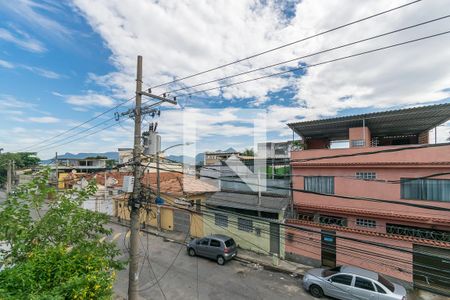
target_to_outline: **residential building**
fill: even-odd
[[[113,199],[123,192],[121,192],[123,182],[123,177],[131,174],[116,172],[104,172],[95,174],[87,173],[65,173],[64,179],[59,181],[59,189],[81,189],[86,188],[91,181],[95,181],[97,189],[94,195],[89,196],[87,200],[82,203],[83,208],[113,216],[114,214],[114,203]]]
[[[107,169],[107,158],[81,158],[83,159],[77,158],[58,158],[58,172],[65,173],[74,171],[77,172],[91,173],[96,172]],[[49,166],[53,169],[57,169],[55,163],[54,163]]]
[[[449,276],[446,270],[450,270],[450,144],[429,144],[428,138],[429,130],[447,121],[450,117],[450,103],[444,104],[294,123],[288,125],[305,141],[305,151],[291,151],[291,159],[295,216],[286,223],[300,228],[286,230],[286,256],[290,259],[315,265],[333,266],[347,264],[354,265],[373,270],[414,285],[450,295]],[[332,149],[333,141],[346,141],[347,148]]]
[[[238,156],[239,156],[240,153],[236,151],[216,151],[214,152],[205,152],[204,155],[204,165],[220,165],[221,163],[222,162],[226,160],[233,155]]]
[[[203,219],[201,213],[202,208],[208,196],[217,191],[217,188],[192,176],[183,176],[182,174],[169,172],[160,173],[160,189],[162,197],[165,201],[163,205],[157,205],[151,199],[146,206],[140,217],[142,223],[155,227],[159,227],[164,230],[183,232],[192,236],[203,236]],[[128,195],[124,194],[116,197],[116,216],[123,220],[129,220],[128,199]],[[143,179],[143,186],[149,189],[154,193],[148,197],[153,200],[156,189],[156,173],[146,173]]]
[[[266,142],[257,144],[257,156],[270,159],[284,159],[282,158],[289,159],[290,157],[290,153],[294,147],[294,149],[298,149],[300,141],[295,141],[273,142]]]
[[[270,254],[284,259],[284,228],[279,224],[284,222],[285,211],[289,201],[287,197],[266,194],[260,195],[252,193],[234,192],[225,192],[221,191],[211,195],[206,201],[206,207],[203,211],[204,234],[223,234],[232,237],[241,248],[264,254]]]

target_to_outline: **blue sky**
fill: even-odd
[[[0,3],[0,91],[0,146],[9,152],[26,148],[45,158],[52,156],[54,152],[76,152],[113,151],[120,147],[132,146],[132,120],[122,120],[120,125],[69,144],[61,145],[82,130],[104,121],[112,125],[115,121],[105,121],[113,115],[114,111],[68,134],[47,143],[37,144],[76,125],[133,96],[136,55],[144,56],[144,86],[150,86],[184,76],[298,39],[401,4],[406,1],[373,1],[362,4],[358,1],[224,1],[118,1],[97,0],[49,1],[19,0]],[[292,137],[285,124],[290,121],[327,117],[449,101],[450,72],[447,67],[450,55],[442,45],[450,43],[450,38],[446,36],[388,52],[296,72],[286,76],[267,79],[179,99],[181,105],[176,107],[163,106],[163,116],[158,120],[164,144],[169,145],[183,138],[196,141],[195,151],[252,147],[252,122],[267,112],[266,139],[283,141]],[[185,81],[154,90],[158,93],[199,83],[300,56],[337,45],[441,16],[446,4],[443,0],[416,4],[393,13],[344,30]],[[449,29],[448,19],[413,30],[343,50],[229,80],[225,83],[262,76],[291,67],[315,63],[348,54]],[[442,141],[448,136],[449,126],[440,126],[438,136]],[[185,122],[198,124],[195,137],[188,133],[190,127]],[[128,109],[128,103],[116,111]],[[217,86],[212,84],[197,89]]]

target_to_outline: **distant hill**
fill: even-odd
[[[79,153],[75,154],[71,153],[66,153],[62,155],[58,155],[58,159],[65,159],[72,158],[81,159],[89,157],[104,156],[108,158],[108,159],[112,159],[118,161],[119,157],[119,156],[118,152],[106,152],[102,153]],[[52,159],[45,160],[41,160],[42,165],[43,164],[47,164],[54,160],[54,156]]]
[[[204,153],[200,153],[196,155],[195,158],[193,157],[181,155],[170,155],[166,157],[169,160],[175,161],[180,163],[184,162],[189,164],[191,165],[196,164],[194,165],[199,165],[203,163],[204,159]]]

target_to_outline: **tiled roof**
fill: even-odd
[[[333,212],[338,212],[346,214],[368,216],[381,217],[398,220],[413,221],[420,221],[421,223],[425,223],[437,225],[450,225],[450,218],[427,217],[422,215],[401,213],[395,212],[389,212],[369,210],[350,208],[346,208],[326,206],[321,205],[301,204],[295,204],[294,206],[302,209],[306,209],[322,211]]]
[[[441,241],[431,240],[414,237],[399,235],[390,234],[371,231],[357,229],[345,227],[334,225],[330,225],[320,224],[309,221],[289,219],[285,222],[289,224],[302,225],[306,225],[312,227],[322,228],[345,232],[356,233],[364,235],[375,236],[398,240],[409,241],[409,242],[425,244],[446,248],[450,248],[450,243]]]
[[[182,176],[182,174],[177,174],[180,176],[171,176],[169,175],[160,177],[160,186],[161,192],[167,194],[175,196],[192,195],[217,192],[218,188],[208,183],[201,180],[197,179],[192,176]],[[156,189],[156,176],[151,176],[149,185],[152,189]],[[165,173],[168,174],[174,174],[172,173]]]

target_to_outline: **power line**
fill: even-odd
[[[183,94],[178,94],[174,97],[188,97],[199,93],[203,93],[214,90],[221,89],[242,84],[259,80],[272,77],[294,72],[331,63],[372,53],[385,50],[396,47],[420,41],[444,35],[450,33],[450,31],[446,31],[435,34],[421,37],[403,42],[397,43],[382,47],[345,56],[340,57],[335,59],[328,60],[306,66],[302,66],[283,71],[261,76],[228,84],[223,85]]]
[[[44,148],[39,150],[39,152],[52,148],[55,148],[72,143],[79,140],[83,139],[89,136],[93,135],[110,128],[116,126],[120,124],[120,121],[117,122],[112,124],[86,135],[80,137],[76,139],[71,140],[67,142],[53,146]]]
[[[301,56],[295,58],[272,64],[257,68],[231,75],[197,84],[184,87],[168,91],[167,93],[173,93],[201,86],[212,83],[221,81],[226,80],[240,76],[245,75],[277,66],[300,60],[306,58],[314,56],[332,51],[354,45],[389,35],[421,26],[438,21],[445,19],[450,17],[450,15],[446,15],[444,16],[419,23],[401,28],[391,31],[373,36],[348,43],[316,52]]]
[[[247,185],[259,186],[281,190],[287,190],[293,192],[299,192],[307,194],[319,195],[321,196],[332,197],[350,200],[360,200],[373,202],[394,204],[396,205],[413,207],[425,209],[450,212],[450,208],[447,208],[429,205],[409,203],[392,200],[364,197],[349,196],[336,194],[329,194],[311,191],[305,190],[306,189],[293,188],[276,186],[268,185],[262,185],[255,183],[247,183]],[[171,170],[169,169],[159,168],[160,170],[193,176],[193,175],[179,171]],[[242,183],[241,181],[221,179],[220,180],[227,182]],[[218,179],[211,176],[207,176],[203,175],[202,177],[212,179]],[[148,165],[145,167],[155,169],[156,167]]]
[[[56,141],[39,148],[37,148],[36,152],[40,152],[42,148],[43,149],[48,149],[52,147],[49,147],[49,146],[57,144],[64,141],[68,140],[85,132],[90,131],[90,130],[98,127],[114,119],[114,116],[113,118],[107,119],[93,126],[78,132],[70,136]]]
[[[129,102],[135,98],[135,96],[133,96],[125,101],[120,103],[113,107],[99,114],[94,117],[67,130],[63,132],[44,140],[38,143],[16,150],[15,152],[17,152],[29,149],[34,147],[35,146],[40,145],[61,136],[78,128],[104,115],[109,112],[113,111],[119,107],[124,105]]]
[[[167,82],[151,87],[156,88],[178,82],[201,75],[235,64],[257,57],[298,43],[332,32],[367,20],[389,13],[403,8],[422,1],[423,0],[418,0],[409,2],[399,6],[373,14],[368,16],[345,24],[323,31],[300,39],[278,46],[246,57],[202,71]]]

